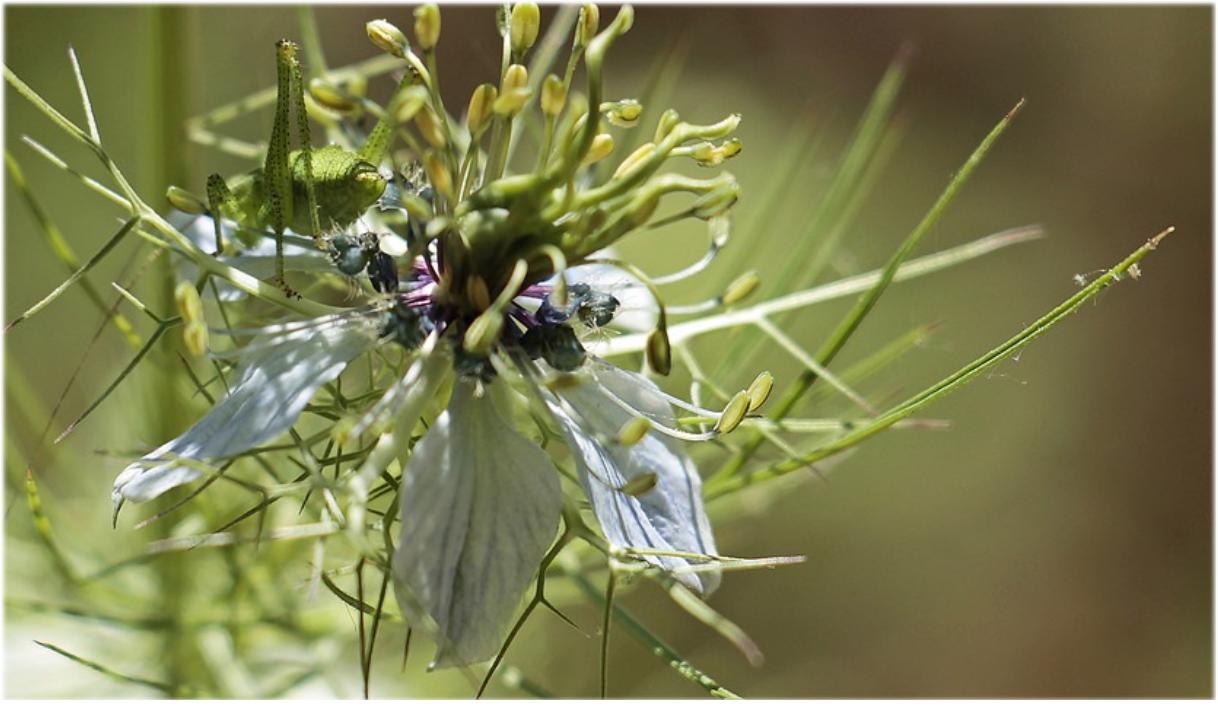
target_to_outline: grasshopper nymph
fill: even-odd
[[[312,237],[317,248],[328,249],[324,234],[342,229],[351,224],[380,198],[388,182],[377,167],[387,149],[388,125],[378,125],[358,154],[335,144],[312,149],[296,43],[282,39],[277,44],[277,99],[271,136],[263,166],[228,182],[219,174],[211,174],[207,181],[207,206],[215,225],[216,255],[224,250],[221,221],[225,216],[243,228],[258,231],[273,231],[276,241],[276,283],[288,290],[284,277],[283,245],[285,229]],[[289,151],[289,130],[293,112],[295,116],[300,148]]]

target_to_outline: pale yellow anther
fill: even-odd
[[[441,22],[439,6],[429,3],[414,9],[414,26],[416,39],[421,48],[426,51],[433,49],[437,44],[440,36]]]
[[[631,446],[640,443],[651,429],[651,421],[644,417],[635,417],[623,424],[619,430],[617,438],[617,442],[622,445]]]
[[[166,197],[172,207],[188,214],[203,214],[208,212],[208,207],[198,197],[187,191],[175,186],[170,186],[166,193]]]
[[[755,378],[746,390],[749,399],[748,406],[748,412],[751,413],[757,411],[768,399],[774,386],[774,377],[767,371],[762,371]]]
[[[588,152],[583,159],[581,164],[586,166],[597,162],[607,157],[614,150],[615,144],[611,135],[607,133],[602,133],[595,136],[590,147]]]
[[[671,108],[664,111],[657,124],[654,141],[658,143],[665,139],[671,131],[680,121],[679,113],[674,109]]]
[[[426,89],[421,86],[412,86],[404,91],[397,97],[393,106],[393,114],[396,121],[403,124],[412,120],[427,103],[429,99]]]
[[[714,431],[722,435],[730,433],[737,427],[747,414],[750,398],[747,392],[741,391],[735,394],[724,409],[715,425]]]
[[[494,85],[487,83],[477,87],[471,96],[467,112],[467,127],[472,134],[479,135],[487,126],[493,114],[493,106],[498,95],[498,90]]]
[[[613,179],[624,179],[628,177],[641,167],[648,160],[655,154],[656,146],[654,143],[645,143],[638,148],[623,160],[613,174]]]
[[[190,354],[195,357],[201,357],[207,352],[209,335],[207,327],[205,323],[201,321],[194,321],[186,324],[183,328],[183,341]]]
[[[186,324],[202,321],[204,316],[202,303],[196,287],[190,281],[180,281],[175,287],[174,296],[178,311],[183,320]]]
[[[519,113],[532,95],[532,91],[528,87],[528,73],[527,68],[519,64],[514,64],[509,66],[502,79],[499,94],[493,105],[494,112],[498,115],[511,117]]]
[[[517,115],[532,96],[532,89],[525,88],[513,90],[509,92],[500,94],[493,106],[495,114],[510,117]]]
[[[576,46],[587,46],[595,36],[599,28],[599,8],[594,4],[589,3],[582,6],[580,12],[575,36]]]
[[[501,93],[505,93],[526,87],[528,83],[528,71],[526,67],[520,64],[511,64],[505,72],[501,84]]]
[[[695,200],[692,211],[693,215],[697,218],[705,220],[724,215],[739,199],[740,193],[740,185],[733,180],[714,189]]]
[[[311,98],[323,107],[341,114],[349,113],[357,108],[359,104],[351,97],[345,94],[336,87],[320,78],[313,78],[308,85],[308,90]]]
[[[383,51],[399,58],[404,58],[409,49],[409,44],[403,32],[391,23],[384,19],[370,20],[366,25],[366,30],[369,38],[373,44]]]
[[[667,334],[664,329],[657,329],[650,334],[646,342],[645,352],[647,361],[652,370],[661,375],[667,375],[671,370],[671,348]]]
[[[742,301],[754,292],[760,283],[760,276],[754,271],[750,271],[733,280],[725,290],[721,300],[722,304],[726,306],[730,306]]]
[[[504,316],[499,311],[492,309],[485,311],[472,322],[465,333],[463,344],[466,351],[473,354],[488,354],[498,341],[504,325]]]
[[[433,189],[444,197],[451,205],[454,196],[452,175],[441,154],[434,152],[428,152],[424,158],[424,166]]]
[[[425,106],[422,110],[416,111],[414,121],[420,133],[429,144],[436,148],[443,148],[446,143],[445,133],[440,124],[440,120],[430,106]]]
[[[512,51],[518,53],[526,51],[534,45],[538,36],[540,28],[540,10],[537,4],[533,2],[522,2],[515,4],[512,8],[510,23],[510,40]]]
[[[619,491],[632,496],[638,497],[654,489],[658,481],[658,475],[653,472],[647,472],[633,477],[620,487]]]
[[[562,80],[554,74],[549,74],[544,80],[542,85],[541,102],[542,111],[548,116],[556,116],[562,112],[566,99],[566,88]]]
[[[470,304],[476,309],[480,311],[484,311],[490,307],[491,301],[488,288],[485,281],[481,276],[473,275],[467,280],[466,287],[466,297]]]
[[[616,127],[629,128],[633,127],[637,124],[643,113],[643,106],[637,101],[633,99],[625,99],[617,102],[602,105],[602,110],[605,114],[608,121]]]

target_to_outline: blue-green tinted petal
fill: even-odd
[[[500,647],[525,592],[556,535],[561,512],[561,495],[557,471],[543,450],[514,430],[504,419],[489,396],[475,398],[472,384],[457,382],[447,410],[439,416],[412,453],[403,476],[401,498],[401,533],[392,563],[398,602],[412,626],[432,629],[438,646],[433,667],[463,665],[491,659]]]

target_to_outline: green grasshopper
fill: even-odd
[[[219,174],[211,174],[207,181],[208,211],[214,221],[217,256],[224,250],[221,219],[227,217],[243,228],[262,232],[273,231],[276,241],[276,282],[288,292],[284,276],[283,242],[285,229],[312,237],[318,248],[325,250],[328,246],[322,234],[342,229],[351,224],[381,197],[388,181],[377,168],[389,145],[392,126],[387,115],[382,118],[359,152],[353,152],[335,144],[312,150],[296,43],[286,40],[276,42],[277,99],[270,141],[263,166],[228,182]],[[300,149],[289,151],[291,113],[295,112]]]

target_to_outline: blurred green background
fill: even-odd
[[[728,166],[745,186],[738,219],[747,222],[794,130],[805,127],[823,137],[767,233],[737,233],[731,247],[764,275],[778,273],[881,73],[904,41],[916,49],[897,113],[904,135],[833,265],[843,273],[877,266],[918,221],[974,145],[1021,96],[1028,106],[919,250],[927,253],[1018,224],[1043,223],[1051,236],[891,290],[839,360],[848,365],[914,325],[944,320],[932,339],[864,387],[877,400],[891,401],[933,382],[1029,323],[1074,290],[1073,275],[1108,267],[1167,224],[1179,231],[1144,263],[1142,279],[1119,285],[1028,350],[927,412],[954,421],[949,432],[894,431],[872,440],[819,481],[812,477],[753,517],[717,526],[720,549],[733,555],[807,554],[801,567],[729,575],[712,603],[750,633],[768,655],[765,666],[751,669],[731,647],[647,587],[624,601],[695,664],[745,696],[1198,696],[1212,693],[1211,339],[1212,233],[1212,9],[1203,7],[644,7],[609,59],[609,95],[638,92],[661,48],[683,40],[689,55],[671,104],[689,119],[708,120],[738,110],[745,152]],[[272,40],[300,35],[290,7],[7,7],[5,64],[69,116],[80,119],[66,47],[76,46],[89,81],[103,139],[142,195],[153,197],[172,181],[201,190],[207,172],[235,172],[246,165],[205,148],[191,147],[163,125],[273,84]],[[49,412],[97,326],[97,313],[78,290],[6,337],[6,597],[52,598],[48,558],[34,539],[19,485]],[[114,561],[162,534],[109,529],[109,487],[122,462],[96,450],[127,450],[153,435],[137,416],[141,387],[118,393],[38,470],[53,518],[68,547]],[[137,675],[154,675],[161,656],[138,634],[100,623],[32,616],[9,608],[5,632],[5,683],[8,696],[131,695],[134,691],[32,645],[32,638],[98,651]],[[19,137],[29,133],[98,175],[88,157],[8,88],[5,142],[51,215],[80,254],[91,254],[116,227],[115,210],[34,155]],[[591,695],[596,689],[596,644],[543,615],[529,625],[509,658],[556,694]],[[463,107],[471,87],[493,75],[499,61],[489,7],[445,7],[439,55],[446,103]],[[6,320],[52,289],[64,276],[10,182],[5,185]],[[700,693],[619,631],[611,645],[613,694],[696,696]],[[317,17],[332,66],[372,56],[362,23],[382,15],[409,28],[407,7],[319,7]],[[92,351],[52,433],[82,409],[130,356],[110,331]],[[688,260],[703,238],[695,231],[631,239],[625,250],[656,273]],[[465,692],[459,676],[379,673],[373,695]],[[844,310],[843,301],[803,314],[791,334],[813,349]],[[338,638],[336,666],[356,667],[353,629],[347,624]],[[301,686],[302,693],[356,694],[351,677]],[[92,278],[100,286],[118,278],[128,252],[121,248]],[[234,124],[241,138],[264,139],[268,114]],[[768,352],[762,361],[784,382],[796,374],[795,363]],[[572,613],[583,626],[596,626],[595,611],[587,606]],[[699,348],[713,362],[715,339]]]

